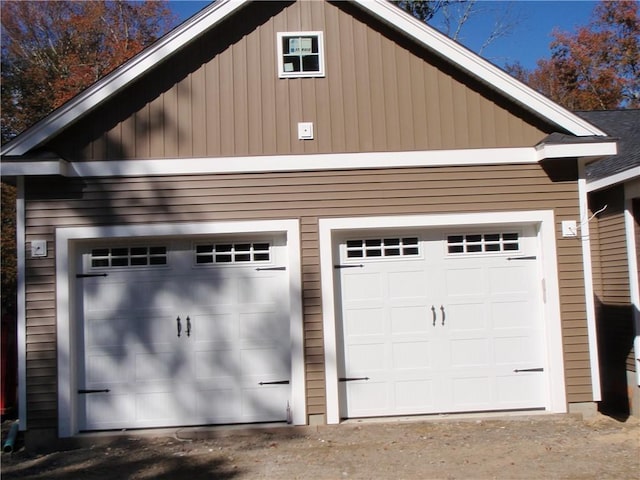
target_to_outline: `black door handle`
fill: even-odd
[[[434,306],[432,304],[431,308],[432,314],[432,324],[435,328],[437,316],[436,314],[436,310]]]
[[[446,325],[445,324],[446,315],[445,313],[445,309],[443,305],[442,304],[440,308],[442,315],[442,326]]]
[[[186,319],[186,332],[188,337],[190,337],[191,329],[191,323],[189,315]]]
[[[181,335],[182,326],[181,325],[181,320],[179,316],[178,316],[176,320],[177,324],[177,336],[180,337]]]

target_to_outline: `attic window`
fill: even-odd
[[[280,78],[313,77],[324,77],[324,61],[323,32],[277,32],[278,68]]]

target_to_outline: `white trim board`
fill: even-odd
[[[71,162],[61,161],[31,162],[9,161],[0,163],[0,171],[3,176],[42,175],[59,175],[71,177],[150,176],[169,175],[303,171],[412,167],[464,166],[513,164],[533,164],[548,158],[570,158],[587,155],[599,157],[616,154],[616,144],[612,142],[557,145],[543,145],[534,147],[472,149],[389,152],[375,152],[328,154],[256,156],[200,158]]]
[[[56,232],[56,282],[57,294],[56,305],[57,327],[58,401],[58,436],[67,437],[77,434],[76,377],[74,365],[75,353],[74,307],[73,306],[75,275],[74,261],[77,242],[89,240],[141,237],[178,236],[277,232],[286,234],[287,242],[289,282],[291,339],[292,350],[291,407],[293,424],[306,425],[306,406],[302,308],[300,291],[301,285],[300,229],[298,220],[277,220],[171,224],[136,225],[130,226],[82,227],[59,228]]]
[[[615,174],[593,181],[587,182],[586,187],[587,194],[593,192],[613,186],[617,184],[631,181],[640,178],[640,166],[637,166],[622,172]]]
[[[468,227],[485,225],[506,224],[536,224],[539,228],[538,239],[540,247],[540,265],[546,294],[543,308],[547,353],[547,366],[549,370],[549,395],[546,407],[549,412],[562,413],[567,412],[564,370],[558,275],[554,217],[553,211],[524,211],[468,214],[418,215],[402,216],[319,219],[321,281],[326,381],[327,423],[336,424],[340,422],[339,405],[336,322],[335,313],[335,297],[333,245],[334,235],[341,232],[371,229],[406,228],[406,227],[435,228],[464,225]]]
[[[100,104],[186,45],[195,38],[237,12],[249,0],[219,0],[213,3],[90,87],[0,149],[0,156],[12,155],[19,156],[42,144],[82,117]],[[355,0],[355,4],[392,28],[462,69],[539,117],[544,118],[575,135],[582,136],[596,135],[601,136],[607,135],[591,124],[548,99],[425,23],[418,20],[385,0]]]

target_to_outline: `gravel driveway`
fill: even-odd
[[[602,415],[588,421],[573,415],[537,415],[533,416],[409,419],[369,422],[352,422],[338,426],[272,428],[268,429],[183,429],[172,431],[140,432],[118,437],[87,437],[87,446],[70,451],[34,456],[22,450],[2,456],[2,480],[21,478],[56,480],[61,479],[185,479],[189,480],[210,479],[431,479],[640,479],[640,421],[632,418],[623,423]]]

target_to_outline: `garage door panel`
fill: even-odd
[[[108,276],[85,278],[79,283],[81,291],[80,311],[83,321],[83,340],[79,354],[84,372],[79,381],[80,389],[109,389],[106,393],[79,396],[79,422],[82,429],[139,428],[165,426],[286,420],[286,407],[291,391],[289,384],[260,389],[260,381],[289,382],[291,375],[291,353],[288,278],[287,270],[260,272],[245,256],[237,255],[238,264],[215,265],[215,255],[205,251],[201,256],[210,262],[198,262],[190,241],[179,240],[171,250],[166,263],[157,268],[120,267],[110,270],[107,263],[100,264]],[[286,245],[269,250],[269,261],[276,262],[286,258]],[[91,247],[81,253],[85,269],[90,268]],[[265,250],[266,241],[259,245]],[[107,253],[116,250],[104,248]]]
[[[486,337],[478,338],[454,339],[450,341],[450,367],[466,367],[487,366],[491,364],[491,359],[490,342]]]
[[[381,273],[365,273],[360,275],[352,275],[346,274],[343,278],[343,288],[345,293],[344,298],[349,300],[349,302],[361,300],[375,300],[380,299],[383,291],[383,281]]]
[[[384,335],[386,331],[384,320],[384,311],[379,308],[351,308],[345,309],[345,316],[347,319],[347,327],[346,334],[349,343],[353,337],[377,335]]]
[[[391,307],[389,312],[391,331],[391,335],[414,334],[427,334],[433,327],[431,320],[431,312],[426,305],[421,304],[413,306],[399,306]]]
[[[410,369],[427,369],[432,367],[434,353],[432,343],[427,340],[419,341],[394,342],[392,346],[392,367],[397,370]]]
[[[544,392],[543,375],[537,372],[532,373],[520,373],[496,377],[496,389],[499,403],[505,408],[525,408],[529,407],[533,399],[541,404],[544,402]]]
[[[362,267],[335,270],[340,288],[341,332],[344,343],[341,367],[348,377],[370,377],[369,381],[341,387],[345,398],[341,414],[349,416],[384,415],[525,408],[538,408],[545,405],[544,394],[546,384],[535,379],[503,380],[499,388],[521,389],[519,382],[526,384],[521,393],[503,393],[498,390],[498,374],[509,379],[517,368],[537,368],[543,366],[543,337],[539,303],[535,241],[512,232],[453,236],[460,245],[446,246],[448,236],[425,230],[409,256],[392,258],[381,255],[374,259],[364,255],[358,259]],[[360,245],[366,245],[366,240],[350,240],[339,245],[341,265],[356,261],[344,255]],[[519,262],[508,261],[511,254],[535,259]],[[517,401],[504,402],[507,395],[512,395]],[[392,238],[387,232],[380,238]]]
[[[448,302],[443,313],[438,307],[436,315],[436,324],[442,326],[442,314],[446,315],[444,321],[449,332],[453,335],[460,333],[471,333],[475,331],[485,331],[488,327],[488,319],[486,313],[485,304],[476,302],[457,304]]]

